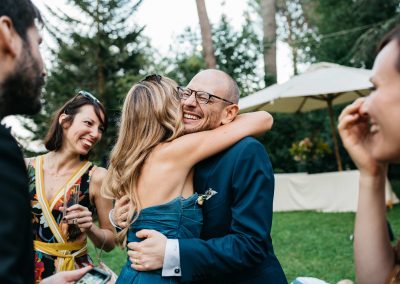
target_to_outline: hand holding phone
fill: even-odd
[[[74,283],[79,284],[104,284],[108,282],[110,280],[111,276],[110,274],[96,267],[93,268],[86,273],[78,280]]]

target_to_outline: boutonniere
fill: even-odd
[[[209,199],[213,196],[219,192],[214,191],[212,188],[209,188],[208,190],[203,193],[205,194],[199,194],[197,201],[197,202],[199,205],[203,205],[204,201]]]

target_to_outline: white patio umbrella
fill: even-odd
[[[312,111],[317,109],[328,108],[338,170],[342,171],[342,166],[336,134],[336,129],[332,106],[350,102],[357,98],[368,94],[372,84],[369,80],[371,74],[371,70],[362,69],[343,66],[331,63],[322,62],[313,65],[304,73],[293,77],[283,84],[275,84],[239,100],[239,106],[242,112],[258,110],[265,110],[271,112],[295,113]]]

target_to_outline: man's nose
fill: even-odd
[[[192,94],[182,103],[185,105],[194,107],[198,104],[197,103],[196,97],[194,92],[192,92]]]
[[[47,70],[45,66],[44,65],[42,72],[42,77],[47,77]]]

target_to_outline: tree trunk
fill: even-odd
[[[292,55],[292,59],[293,71],[294,75],[298,75],[298,71],[297,66],[298,62],[297,57],[298,53],[298,49],[294,41],[295,40],[295,36],[292,16],[287,6],[285,0],[281,8],[285,10],[281,13],[285,16],[288,27],[288,34],[287,43],[288,43],[291,50]]]
[[[198,13],[201,31],[202,41],[203,52],[205,57],[206,64],[208,68],[216,68],[216,61],[213,47],[211,29],[211,25],[210,25],[205,4],[205,0],[196,0],[197,9]]]
[[[276,59],[276,25],[275,12],[276,14],[275,0],[261,0],[261,11],[263,22],[263,46],[264,62],[265,80],[266,86],[276,83],[277,76]]]
[[[102,27],[100,17],[100,5],[99,0],[97,0],[96,15],[95,20],[96,18],[97,30],[96,34],[97,48],[96,55],[97,73],[96,94],[99,99],[103,104],[107,111],[109,107],[105,93],[105,79],[104,60],[101,55],[102,43],[101,44],[102,31]],[[106,139],[104,139],[97,144],[96,150],[98,153],[107,153],[106,148],[106,144],[111,145],[110,141],[106,141]],[[101,166],[106,167],[107,165],[107,155],[101,154],[99,156],[101,160]]]

